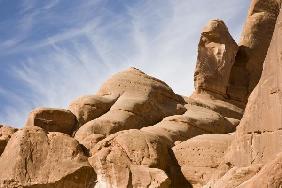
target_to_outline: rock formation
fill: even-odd
[[[282,107],[281,102],[282,46],[281,27],[282,23],[281,0],[253,0],[249,12],[239,45],[233,40],[223,20],[212,20],[204,28],[200,38],[195,76],[195,92],[189,97],[177,95],[166,83],[148,75],[135,68],[130,68],[115,74],[105,82],[96,94],[79,97],[70,103],[68,109],[38,108],[31,112],[24,127],[18,130],[7,126],[0,125],[0,187],[7,188],[17,187],[28,188],[122,188],[196,188],[200,187],[209,188],[280,188],[282,184]]]
[[[13,133],[14,133],[18,130],[16,128],[8,127],[10,126],[0,125],[0,155],[2,154],[7,144]]]
[[[208,91],[222,95],[226,95],[230,72],[235,60],[236,55],[238,46],[231,36],[226,26],[223,21],[219,20],[211,20],[208,24],[203,30],[201,36],[198,49],[198,59],[194,77],[195,85],[196,92]]]

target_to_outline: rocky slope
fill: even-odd
[[[17,187],[32,188],[88,188],[92,187],[127,188],[133,187],[166,188],[187,188],[191,187],[222,188],[251,188],[255,187],[270,188],[280,188],[282,184],[282,98],[281,94],[282,52],[282,14],[280,0],[253,0],[249,12],[240,43],[236,44],[222,20],[212,20],[204,27],[199,41],[197,62],[194,79],[195,91],[190,97],[177,95],[167,84],[134,68],[130,68],[114,75],[104,83],[96,94],[80,97],[71,102],[68,109],[38,108],[31,112],[24,127],[19,130],[0,124],[0,187],[7,188]]]

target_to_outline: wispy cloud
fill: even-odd
[[[36,106],[65,107],[74,98],[81,95],[94,93],[108,76],[130,66],[134,66],[165,81],[179,94],[188,95],[193,91],[193,76],[197,52],[197,45],[201,29],[208,20],[214,18],[220,18],[226,21],[234,37],[238,39],[248,4],[245,0],[232,0],[228,1],[214,0],[191,0],[187,1],[179,0],[134,1],[130,2],[109,0],[105,1],[86,1],[78,4],[68,5],[66,13],[60,13],[60,7],[66,5],[67,1],[63,4],[60,0],[55,0],[38,7],[27,1],[24,10],[32,18],[20,19],[26,28],[18,29],[27,31],[19,41],[8,40],[2,48],[11,46],[8,51],[0,53],[0,57],[22,56],[19,62],[9,64],[10,77],[4,77],[0,79],[11,79],[17,84],[13,87],[22,89],[14,89],[0,88],[0,102],[5,100],[5,104],[0,111],[0,121],[21,127],[29,111]],[[37,36],[37,31],[42,32],[42,27],[51,31],[44,35]]]

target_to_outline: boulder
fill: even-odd
[[[229,78],[230,72],[235,60],[235,54],[236,56],[238,46],[232,37],[229,33],[228,29],[225,24],[222,20],[211,20],[203,29],[198,47],[198,55],[194,79],[195,88],[197,93],[200,93],[204,91],[210,92],[221,95],[226,96],[226,94]]]
[[[197,136],[185,141],[180,143],[173,147],[173,151],[177,160],[178,164],[181,166],[181,170],[186,179],[192,184],[194,188],[201,187],[207,183],[215,172],[216,172],[217,168],[221,162],[228,147],[233,139],[233,135],[223,134],[206,134],[204,135]]]
[[[235,63],[231,71],[228,90],[228,95],[233,99],[245,102],[246,103],[249,95],[253,90],[259,81],[263,68],[263,64],[267,54],[268,48],[270,44],[275,26],[276,21],[279,13],[281,1],[279,0],[252,0],[248,15],[244,27],[241,37],[239,45],[239,49],[237,54]]]
[[[143,127],[153,125],[160,121],[165,117],[177,114],[182,114],[187,110],[184,106],[185,102],[181,96],[175,94],[167,84],[157,79],[147,75],[139,70],[134,68],[129,69],[121,72],[114,75],[104,83],[96,95],[107,96],[117,96],[117,99],[108,112],[97,118],[90,121],[78,129],[74,137],[81,143],[83,143],[88,146],[90,145],[88,136],[95,134],[107,136],[122,130],[135,129],[139,129]]]
[[[75,116],[73,115],[71,111],[66,110],[62,109],[48,108],[39,108],[35,109],[30,113],[26,123],[24,127],[28,127],[35,126],[40,127],[49,132],[59,132],[67,134],[72,134],[72,133],[75,129],[77,125],[77,121]]]
[[[92,120],[99,117],[107,112],[114,103],[116,99],[112,97],[108,96],[88,95],[86,95],[78,98],[71,102],[68,108],[76,117],[78,121],[79,127]]]
[[[12,127],[4,125],[0,125],[0,157],[3,152],[8,142],[12,135],[13,134],[18,130],[16,128],[12,128]]]
[[[0,159],[0,187],[5,187],[9,188],[16,187],[47,187],[54,187],[84,188],[95,184],[96,177],[92,168],[89,164],[85,155],[83,147],[75,140],[68,135],[56,132],[47,134],[44,130],[39,127],[33,126],[31,127],[27,127],[14,133]]]
[[[89,161],[95,170],[97,174],[97,187],[106,185],[114,187],[127,187],[132,181],[131,177],[138,177],[140,172],[136,169],[131,170],[131,165],[141,165],[146,166],[152,168],[157,168],[163,170],[167,168],[168,148],[164,143],[162,143],[160,138],[152,134],[146,133],[139,130],[129,130],[127,131],[122,131],[115,134],[109,136],[103,140],[97,143],[91,151],[92,158],[90,156]],[[135,178],[135,183],[139,182]]]

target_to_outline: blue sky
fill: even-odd
[[[131,66],[136,67],[151,75],[163,80],[169,84],[175,92],[184,95],[190,95],[193,90],[193,76],[197,52],[197,46],[201,30],[208,20],[218,18],[222,19],[226,22],[233,37],[238,41],[247,12],[250,1],[244,0],[104,0],[0,0],[0,122],[18,127],[22,127],[28,114],[33,108],[41,106],[66,108],[71,100],[81,95],[94,94],[102,83],[112,74]]]

